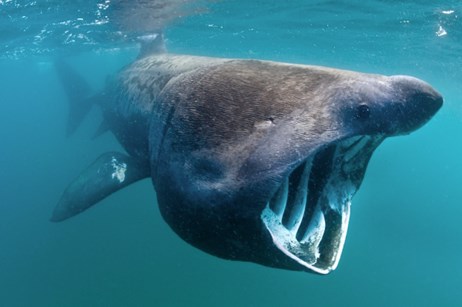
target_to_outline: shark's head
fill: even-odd
[[[372,153],[386,137],[408,134],[426,123],[442,105],[442,97],[428,84],[412,77],[371,75],[316,67],[286,65],[252,61],[232,61],[224,65],[183,76],[167,86],[161,100],[167,104],[175,102],[160,136],[158,124],[151,128],[155,135],[156,151],[152,153],[153,177],[162,214],[174,230],[189,243],[210,253],[228,259],[251,261],[268,266],[326,274],[337,268],[346,237],[350,211],[350,201],[359,188]]]
[[[377,76],[369,76],[368,78],[350,79],[346,82],[341,82],[332,94],[331,100],[338,102],[329,105],[335,106],[330,112],[337,119],[329,137],[318,136],[317,141],[322,140],[293,165],[287,164],[287,172],[281,172],[279,186],[268,202],[261,215],[261,219],[272,238],[273,243],[280,251],[306,269],[322,274],[327,274],[337,267],[345,241],[349,220],[351,199],[358,190],[362,181],[370,158],[373,152],[386,137],[408,134],[425,124],[437,111],[442,105],[442,97],[427,84],[415,78],[404,76],[381,77]]]

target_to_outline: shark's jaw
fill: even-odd
[[[327,274],[336,269],[339,262],[345,241],[349,222],[351,199],[359,188],[372,153],[385,137],[381,135],[362,135],[348,138],[328,144],[309,156],[288,175],[271,198],[261,213],[260,218],[272,237],[273,243],[281,252],[300,265],[301,269],[321,274]]]

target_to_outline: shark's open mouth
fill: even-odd
[[[272,236],[274,244],[285,254],[307,269],[325,275],[337,267],[341,255],[347,232],[350,212],[350,201],[360,186],[369,160],[374,150],[385,137],[381,135],[366,135],[353,137],[329,144],[310,156],[291,172],[268,203],[261,215],[261,219]]]

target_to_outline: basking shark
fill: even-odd
[[[249,261],[270,267],[326,274],[337,268],[345,241],[349,220],[351,199],[359,189],[372,153],[385,138],[410,133],[425,124],[442,106],[442,96],[424,81],[408,76],[384,76],[323,67],[254,60],[216,58],[165,53],[160,35],[136,59],[108,81],[104,91],[83,100],[89,92],[88,86],[64,61],[58,61],[56,67],[71,102],[71,115],[67,132],[72,133],[93,104],[101,107],[104,119],[102,131],[110,129],[127,153],[109,152],[99,157],[68,186],[52,215],[51,221],[63,221],[84,211],[109,195],[141,179],[151,178],[163,218],[183,240],[208,253],[226,259]]]

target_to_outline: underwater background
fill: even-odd
[[[426,80],[442,93],[446,103],[433,120],[411,135],[387,139],[374,153],[361,188],[354,198],[348,236],[339,266],[336,271],[326,276],[267,268],[255,264],[221,260],[191,247],[174,234],[160,216],[151,182],[144,180],[115,193],[87,212],[61,223],[49,223],[52,210],[69,182],[101,153],[121,149],[111,133],[92,139],[102,117],[95,108],[72,137],[65,136],[68,108],[67,99],[52,64],[55,57],[65,57],[96,90],[102,89],[107,77],[135,59],[138,53],[133,38],[146,30],[138,28],[124,33],[119,29],[117,4],[124,8],[157,1],[26,1],[0,0],[0,306],[462,306],[462,44],[462,3],[458,1],[250,1],[238,0],[202,2],[185,13],[173,10],[164,31],[169,52],[222,57],[255,58],[297,63],[321,65],[380,74],[408,74]]]

